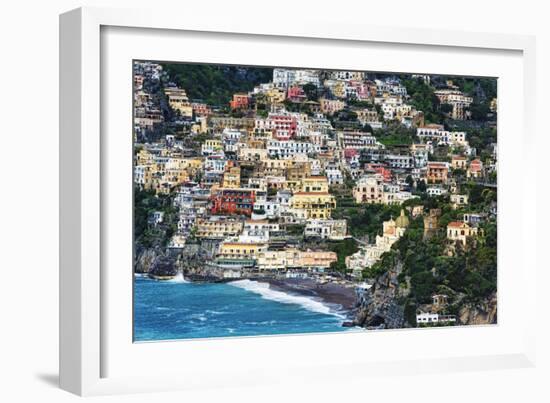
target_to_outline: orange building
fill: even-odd
[[[447,163],[441,162],[428,162],[427,167],[427,183],[446,183],[448,178],[448,167]]]
[[[247,109],[249,105],[249,99],[248,94],[242,94],[238,93],[240,94],[235,94],[234,93],[233,98],[230,102],[230,105],[231,109]]]

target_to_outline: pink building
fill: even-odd
[[[280,140],[288,140],[296,136],[297,128],[297,121],[295,117],[288,114],[269,114],[267,119],[271,127],[273,127],[273,134],[275,139]]]
[[[297,86],[293,86],[288,89],[287,94],[287,99],[293,102],[304,102],[307,98],[305,93],[302,88],[303,87]]]

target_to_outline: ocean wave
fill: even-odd
[[[193,320],[198,320],[202,322],[207,321],[207,317],[203,314],[199,314],[201,313],[197,314],[193,314],[188,317],[192,319]]]
[[[179,272],[178,272],[176,276],[170,280],[168,280],[168,282],[173,283],[179,283],[183,284],[185,283],[189,283],[189,281],[188,281],[184,278],[183,273]]]
[[[319,313],[333,315],[344,319],[344,316],[337,312],[331,309],[331,307],[317,300],[310,297],[294,295],[280,291],[271,289],[268,283],[264,283],[246,279],[244,280],[240,280],[227,283],[230,285],[235,286],[260,295],[266,299],[287,304],[297,304],[308,310]]]

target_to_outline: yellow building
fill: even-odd
[[[291,199],[291,208],[298,210],[303,218],[310,219],[314,219],[321,218],[326,219],[331,217],[331,213],[334,208],[336,208],[336,201],[333,195],[332,195],[327,192],[296,192]]]
[[[228,259],[257,259],[259,256],[261,251],[265,250],[267,248],[266,244],[260,243],[229,242],[225,242],[220,245],[218,257]]]
[[[190,103],[185,90],[175,87],[169,87],[164,89],[164,91],[168,99],[169,106],[175,111],[177,111],[184,117],[192,117],[193,111],[191,103]]]
[[[288,183],[288,188],[294,190],[302,190],[302,186],[303,180],[311,176],[311,163],[308,161],[294,161],[290,160],[291,163],[289,165],[286,172],[286,175]]]
[[[328,180],[326,176],[310,176],[302,179],[301,182],[301,191],[306,193],[311,192],[328,192],[329,186]]]
[[[267,149],[263,148],[255,148],[243,147],[238,149],[239,161],[248,161],[259,162],[268,159],[268,153]]]
[[[241,171],[240,167],[231,167],[225,172],[224,173],[223,178],[223,182],[222,187],[225,188],[240,188],[241,180]]]
[[[285,100],[286,96],[285,91],[275,87],[272,88],[264,92],[266,99],[268,103],[281,103]]]
[[[344,109],[346,105],[344,101],[338,100],[333,100],[324,98],[320,98],[320,106],[321,112],[328,114],[332,114],[342,110]]]
[[[319,268],[324,269],[329,268],[332,263],[337,261],[337,256],[335,252],[329,251],[311,251],[300,251],[297,258],[295,262],[295,266],[301,268],[310,269],[314,269]]]
[[[146,149],[143,148],[137,152],[136,157],[136,165],[148,165],[153,163],[154,161],[154,155]]]
[[[275,159],[267,158],[261,161],[262,171],[265,176],[269,175],[280,176],[284,175],[287,169],[290,165],[291,161],[286,159]]]
[[[329,268],[332,263],[337,261],[337,256],[335,252],[329,251],[301,251],[295,248],[288,248],[284,250],[264,250],[259,253],[257,263],[259,270],[270,270],[303,269],[309,270],[314,269],[324,269]]]
[[[223,149],[223,145],[221,140],[219,139],[208,139],[204,141],[204,142],[201,146],[201,147],[202,154],[215,154],[222,151]]]
[[[243,229],[243,221],[228,218],[230,217],[214,216],[216,217],[204,218],[198,218],[196,221],[196,236],[199,238],[210,238],[219,239],[239,235]]]
[[[464,222],[460,221],[452,221],[447,226],[447,237],[449,240],[461,242],[465,246],[467,242],[467,239],[478,235],[478,227],[472,227],[468,224]]]
[[[285,270],[289,267],[294,267],[294,263],[299,251],[293,248],[282,250],[265,250],[259,253],[258,259],[257,263],[259,270],[263,271],[268,270]]]
[[[202,168],[203,164],[203,160],[200,158],[184,158],[182,163],[184,168],[192,178],[196,173]]]
[[[466,169],[467,167],[467,159],[465,156],[457,155],[453,155],[452,158],[451,163],[451,167],[454,169]]]

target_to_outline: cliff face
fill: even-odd
[[[150,248],[146,248],[136,252],[135,271],[137,273],[141,273],[146,274],[150,272],[155,262],[160,255],[160,251],[156,249]]]
[[[389,329],[407,327],[411,326],[406,321],[404,313],[404,307],[397,302],[408,293],[407,289],[399,286],[398,277],[403,270],[403,263],[399,261],[388,270],[388,271],[377,278],[374,284],[370,289],[366,290],[363,298],[361,301],[354,324],[363,327],[379,327]]]
[[[467,304],[461,307],[458,313],[458,320],[459,324],[464,325],[497,324],[497,294],[493,293],[487,300],[475,305],[471,304]]]

